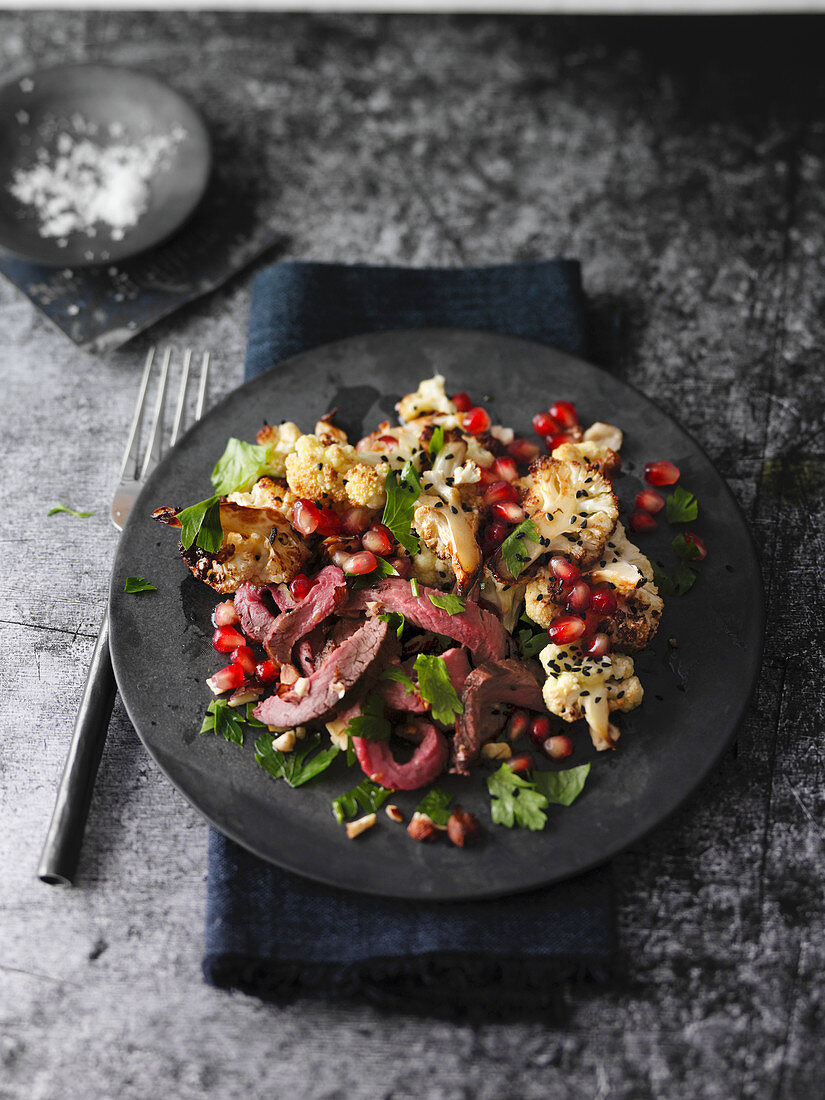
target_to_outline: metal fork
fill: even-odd
[[[71,885],[77,866],[94,785],[116,694],[116,686],[109,651],[109,625],[107,608],[99,631],[62,776],[57,791],[54,810],[38,867],[38,878],[49,884]],[[144,458],[140,460],[141,431],[157,352],[153,346],[147,356],[111,511],[113,524],[121,530],[143,483],[159,462],[164,451],[164,418],[169,372],[174,350],[167,348],[163,353],[152,418]],[[183,422],[193,351],[187,347],[184,357],[173,423],[167,446],[175,445]],[[209,351],[202,354],[194,416],[196,422],[203,414],[210,360]]]

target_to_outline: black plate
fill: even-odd
[[[184,223],[203,197],[210,171],[212,145],[201,117],[179,94],[150,75],[124,69],[97,65],[66,65],[22,76],[0,89],[0,246],[23,259],[48,265],[77,267],[122,260],[160,244]],[[112,126],[126,138],[137,139],[168,134],[180,126],[185,134],[159,167],[150,183],[149,205],[136,224],[117,241],[100,224],[94,237],[81,233],[71,234],[62,248],[55,239],[40,236],[37,216],[10,194],[8,188],[16,168],[30,166],[39,147],[53,148],[58,138],[54,120],[64,123],[76,115],[97,127],[97,135],[108,135]]]
[[[764,607],[758,565],[746,526],[730,491],[695,442],[644,396],[594,367],[543,345],[477,332],[428,330],[363,336],[322,347],[292,359],[232,393],[181,441],[147,483],[125,528],[116,559],[111,592],[111,647],[118,683],[130,716],[152,756],[189,801],[223,832],[267,860],[320,881],[368,893],[414,899],[467,899],[506,894],[558,881],[604,861],[657,825],[699,785],[730,741],[746,707],[759,670]],[[583,724],[576,727],[576,752],[565,764],[594,761],[585,792],[571,808],[551,807],[544,833],[509,830],[491,825],[482,768],[471,778],[444,777],[443,785],[484,822],[486,839],[475,851],[416,843],[381,813],[379,825],[357,841],[349,841],[331,813],[330,800],[362,778],[339,757],[322,778],[296,791],[264,774],[255,764],[251,736],[243,749],[197,732],[211,696],[203,680],[222,664],[210,645],[210,615],[218,597],[191,577],[178,556],[174,537],[147,517],[160,505],[183,506],[210,495],[208,476],[230,435],[251,440],[263,420],[291,419],[310,431],[318,415],[337,405],[352,440],[393,413],[394,401],[437,371],[445,375],[449,391],[466,390],[479,399],[489,393],[493,418],[528,434],[532,413],[557,397],[574,400],[585,422],[605,418],[625,431],[624,471],[616,487],[624,503],[632,502],[644,461],[665,456],[679,465],[683,482],[701,501],[701,517],[692,527],[706,539],[710,551],[691,594],[669,600],[654,647],[635,662],[647,696],[641,709],[620,717],[622,737],[616,752],[595,754]],[[674,530],[662,521],[657,532],[637,538],[647,553],[664,557]],[[125,577],[138,574],[150,579],[160,591],[147,595],[124,595]],[[416,794],[398,794],[395,801],[408,811],[417,803]]]

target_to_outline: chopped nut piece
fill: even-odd
[[[295,730],[288,730],[273,740],[272,747],[276,750],[282,752],[290,752],[294,749],[296,738]]]
[[[299,698],[303,698],[309,692],[309,679],[306,677],[301,677],[293,684],[293,693]]]
[[[326,728],[333,744],[343,751],[346,751],[348,744],[348,736],[345,732],[348,724],[346,720],[340,718],[336,718],[326,723]]]
[[[407,832],[413,839],[423,842],[429,842],[433,840],[438,836],[439,830],[429,816],[423,813],[415,812],[407,828]]]
[[[396,823],[400,823],[404,820],[403,815],[399,808],[393,804],[386,804],[385,811],[388,817]]]
[[[301,739],[305,739],[307,730],[305,726],[297,726],[294,731],[296,738]]]
[[[512,751],[509,745],[505,742],[491,742],[482,746],[481,751],[481,755],[489,760],[508,759],[512,756]]]
[[[376,822],[376,815],[374,812],[354,821],[346,823],[346,831],[348,839],[354,839],[373,826]]]
[[[477,819],[473,814],[463,811],[460,806],[456,806],[448,820],[447,829],[448,836],[452,843],[459,847],[463,847],[467,844],[473,843],[480,839],[481,833],[480,825]]]

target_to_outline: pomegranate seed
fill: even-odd
[[[320,515],[319,509],[312,501],[305,499],[300,499],[293,504],[291,512],[291,520],[294,527],[303,535],[309,535],[315,532],[318,526]]]
[[[472,403],[471,399],[467,393],[462,391],[452,395],[451,399],[455,406],[458,412],[468,412],[472,407]]]
[[[377,561],[375,555],[369,551],[365,550],[348,556],[348,557],[341,567],[344,572],[353,575],[363,575],[372,572],[377,566]]]
[[[335,512],[330,509],[323,508],[319,510],[318,525],[317,523],[316,532],[323,537],[329,537],[337,535],[341,532],[341,519]]]
[[[231,658],[232,662],[239,665],[243,670],[245,675],[250,677],[255,674],[256,666],[256,661],[252,649],[246,645],[242,645],[231,652]]]
[[[504,761],[510,769],[515,772],[525,772],[530,771],[533,766],[533,757],[529,754],[523,753]]]
[[[581,647],[588,656],[598,658],[607,656],[611,651],[611,642],[609,636],[604,633],[597,633]]]
[[[412,573],[413,563],[411,558],[405,555],[403,555],[392,559],[390,563],[396,571],[401,577],[406,579],[410,577]]]
[[[464,415],[461,422],[464,430],[471,434],[477,435],[485,432],[489,430],[491,423],[490,417],[486,410],[481,407],[476,406],[469,409]]]
[[[518,499],[518,493],[514,485],[507,481],[497,481],[488,487],[483,494],[484,504],[491,505],[498,503],[509,502],[517,503]]]
[[[482,538],[483,549],[488,554],[499,547],[509,533],[509,526],[503,522],[494,521],[485,528]]]
[[[599,588],[592,591],[590,602],[591,609],[596,613],[602,615],[611,615],[617,608],[617,599],[614,591],[609,588]]]
[[[341,517],[341,529],[344,534],[351,536],[361,535],[370,523],[371,514],[367,508],[354,506],[346,510]]]
[[[666,486],[675,484],[679,480],[680,472],[678,467],[668,460],[660,460],[645,464],[643,473],[644,479],[648,484],[656,486]]]
[[[584,629],[580,640],[588,639],[595,635],[598,629],[599,624],[602,617],[590,610],[583,615]]]
[[[552,734],[552,727],[548,717],[540,716],[533,719],[529,728],[529,739],[538,747],[542,747],[547,738]]]
[[[281,668],[275,661],[268,659],[257,664],[255,670],[255,675],[257,679],[263,683],[269,683],[277,679]]]
[[[566,603],[568,610],[575,612],[583,612],[587,610],[591,603],[591,590],[588,584],[582,580],[575,583],[567,594]]]
[[[522,438],[516,438],[507,445],[507,453],[520,465],[527,466],[535,460],[539,454],[539,447],[529,440]]]
[[[512,713],[507,725],[506,734],[508,740],[514,741],[523,735],[527,730],[530,723],[529,716],[523,711],[517,710]]]
[[[492,468],[488,468],[480,467],[480,478],[478,484],[485,488],[502,479],[493,472]]]
[[[552,418],[548,412],[539,412],[532,418],[532,426],[537,435],[542,436],[551,436],[557,434],[561,426]]]
[[[352,552],[348,550],[338,547],[340,548],[333,550],[330,556],[333,563],[334,564],[343,570],[344,568],[344,563],[348,561]]]
[[[704,560],[707,555],[707,549],[704,540],[699,536],[691,532],[684,531],[683,536],[688,547],[694,547],[698,553],[692,560]]]
[[[562,428],[572,428],[579,424],[579,417],[574,405],[567,401],[559,401],[552,404],[549,409],[549,414]]]
[[[578,567],[563,556],[557,555],[550,558],[550,566],[555,576],[564,582],[568,583],[577,581],[581,575],[581,571]]]
[[[245,644],[245,639],[243,635],[231,627],[218,627],[215,631],[212,638],[212,645],[218,652],[229,653],[236,648]]]
[[[546,445],[548,452],[552,453],[553,450],[565,444],[574,443],[575,441],[574,437],[568,433],[562,433],[551,436],[548,436],[546,440]]]
[[[519,476],[515,460],[509,456],[502,456],[495,459],[492,465],[491,470],[494,475],[506,482],[511,482],[516,480]]]
[[[650,531],[654,529],[658,526],[657,522],[649,512],[646,511],[634,510],[628,518],[628,526],[635,532],[641,532]]]
[[[653,489],[646,489],[637,493],[634,502],[635,509],[645,511],[652,514],[658,513],[664,507],[665,503],[664,497]]]
[[[361,540],[364,550],[369,551],[376,555],[386,555],[392,552],[394,543],[393,535],[388,528],[382,524],[376,522],[363,535]]]
[[[239,622],[239,618],[233,600],[227,600],[218,604],[214,610],[212,618],[213,625],[217,627],[233,626]]]
[[[491,514],[497,519],[510,524],[517,524],[522,522],[525,518],[525,514],[522,508],[517,504],[511,501],[494,504],[490,510]]]
[[[305,574],[298,574],[289,585],[290,592],[295,601],[303,600],[313,587],[313,583]]]
[[[544,743],[543,750],[551,759],[563,759],[569,756],[573,751],[573,744],[571,739],[565,735],[556,735],[548,738]]]
[[[289,686],[295,683],[302,676],[297,668],[289,662],[281,666],[280,671],[280,681],[282,685]]]
[[[585,633],[585,623],[582,618],[572,615],[560,616],[553,620],[548,628],[548,636],[551,642],[557,645],[565,645],[577,641]]]
[[[206,682],[212,692],[217,695],[238,687],[243,683],[245,677],[243,668],[238,664],[233,663],[226,666],[208,678]]]

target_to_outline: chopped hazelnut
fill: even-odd
[[[354,821],[346,823],[346,831],[348,839],[354,839],[373,826],[376,822],[376,815],[374,812]]]
[[[423,813],[415,812],[407,828],[408,835],[418,841],[425,842],[429,842],[435,839],[438,835],[439,831],[430,817]]]
[[[509,745],[505,742],[491,742],[482,746],[481,751],[481,755],[486,758],[491,760],[502,759],[509,759],[512,755],[512,751]]]
[[[390,819],[397,823],[400,823],[404,821],[403,815],[399,808],[393,804],[388,804],[385,808],[385,812]]]
[[[459,847],[463,847],[467,844],[473,843],[480,839],[481,833],[480,825],[476,817],[472,814],[462,810],[461,806],[456,806],[448,820],[447,829],[448,836],[452,843]]]

